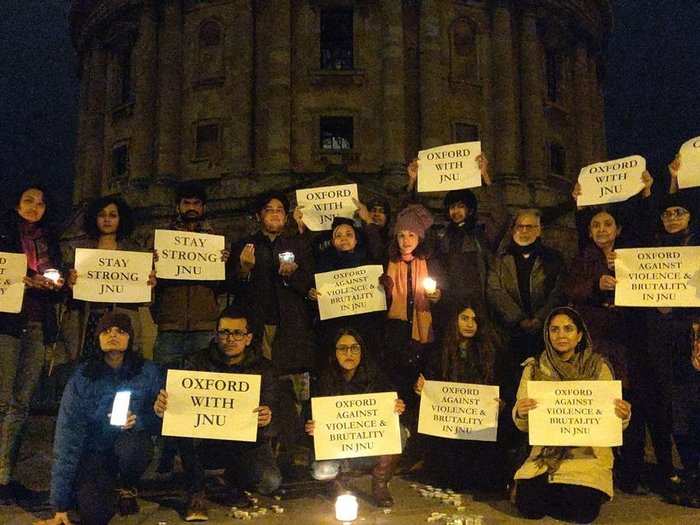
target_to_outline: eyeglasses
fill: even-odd
[[[670,208],[661,213],[661,217],[664,219],[670,219],[683,217],[689,213],[688,211],[682,208]]]
[[[361,346],[358,344],[353,344],[351,345],[340,345],[336,346],[336,352],[348,354],[349,353],[353,355],[359,355],[361,351]]]
[[[513,229],[520,231],[530,231],[535,230],[540,228],[540,225],[520,224],[515,224]]]
[[[249,334],[249,332],[238,330],[217,330],[217,334],[220,338],[225,339],[231,338],[235,341],[241,341],[245,336]]]

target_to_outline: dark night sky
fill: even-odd
[[[606,111],[608,145],[610,158],[638,153],[646,157],[650,168],[657,177],[665,176],[665,164],[672,159],[679,145],[690,137],[700,135],[700,32],[700,3],[696,0],[614,0],[615,26],[610,39],[607,64]],[[2,0],[2,16],[0,20],[0,163],[0,184],[3,207],[7,205],[8,190],[20,184],[27,172],[36,174],[40,181],[57,188],[60,202],[67,205],[70,201],[72,160],[76,133],[78,88],[75,72],[77,65],[68,33],[66,0]]]

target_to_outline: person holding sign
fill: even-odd
[[[329,356],[329,364],[320,377],[317,391],[313,393],[319,396],[335,396],[357,394],[378,393],[392,391],[393,387],[385,376],[366,353],[362,337],[352,329],[342,329],[337,332],[334,342],[335,352]],[[382,455],[384,456],[356,458],[346,461],[354,469],[371,470],[372,480],[372,494],[376,505],[380,507],[392,507],[394,502],[387,486],[397,467],[400,455]],[[340,493],[345,491],[340,460],[314,461],[311,468],[314,479],[332,481],[335,492]],[[395,412],[400,415],[405,411],[405,404],[400,398],[395,401]],[[308,435],[313,436],[316,423],[312,420],[308,420],[305,425],[305,430]],[[402,431],[402,436],[408,434]]]
[[[495,358],[495,351],[488,328],[482,325],[481,317],[477,315],[478,309],[469,302],[457,308],[452,314],[444,335],[441,351],[427,377],[434,380],[483,385],[496,385]],[[440,485],[448,484],[458,490],[467,487],[479,490],[494,491],[504,490],[506,483],[506,466],[503,447],[498,443],[429,437],[425,457],[426,468],[436,479],[436,483]],[[425,383],[426,375],[420,374],[414,386],[415,395],[421,396]],[[501,409],[505,405],[499,400]]]
[[[548,515],[564,521],[579,523],[589,523],[597,519],[602,503],[613,497],[613,456],[611,448],[533,446],[528,458],[515,474],[515,502],[521,514],[528,519],[540,519]],[[512,414],[516,426],[523,432],[528,432],[528,413],[537,408],[537,400],[529,398],[527,394],[529,381],[613,380],[613,370],[602,356],[594,352],[590,336],[581,316],[572,308],[560,307],[553,310],[544,323],[544,337],[545,349],[538,358],[531,358],[526,361]],[[631,405],[623,399],[610,400],[615,406],[615,414],[622,420],[623,428],[628,425],[631,414]]]
[[[434,339],[432,306],[439,301],[446,281],[440,265],[427,248],[424,242],[426,231],[434,221],[429,211],[421,205],[410,205],[399,212],[395,226],[395,237],[389,248],[389,258],[386,273],[382,278],[382,284],[386,292],[388,309],[385,331],[385,353],[383,357],[388,366],[390,377],[404,399],[410,399],[415,378],[423,369]]]
[[[217,323],[216,339],[206,348],[190,356],[185,363],[185,369],[209,372],[261,375],[260,406],[256,407],[258,432],[256,443],[205,439],[176,438],[188,484],[187,490],[188,494],[185,521],[203,521],[208,519],[205,488],[205,468],[225,468],[224,476],[229,487],[231,499],[235,501],[241,497],[240,489],[253,487],[262,494],[270,494],[278,488],[281,482],[281,475],[272,452],[270,438],[276,434],[277,424],[273,424],[273,414],[277,413],[277,382],[269,361],[262,357],[251,324],[251,315],[239,307],[231,305],[222,312]],[[161,390],[154,405],[155,414],[162,418],[168,406],[168,394],[166,390]]]
[[[56,424],[50,500],[55,512],[53,519],[45,521],[44,525],[70,525],[68,510],[76,507],[82,523],[107,524],[118,509],[121,515],[137,514],[139,510],[136,498],[136,486],[149,464],[152,448],[151,436],[155,433],[159,423],[151,408],[162,382],[161,372],[155,364],[142,358],[133,348],[133,329],[129,316],[123,313],[107,312],[99,321],[95,331],[101,354],[92,356],[76,369],[64,391]],[[128,391],[128,407],[115,401],[117,395]],[[122,422],[115,421],[115,411],[122,411]]]
[[[70,267],[67,285],[73,287],[78,281],[79,277],[75,269],[75,249],[80,248],[130,251],[139,251],[140,247],[131,239],[134,225],[132,209],[121,199],[113,196],[107,196],[96,199],[89,203],[84,218],[83,229],[87,237],[71,246],[70,254],[66,264]],[[139,304],[119,303],[96,303],[71,299],[63,321],[63,332],[66,337],[71,358],[84,360],[94,355],[99,355],[100,351],[94,331],[98,321],[107,311],[121,312],[130,317],[134,333],[132,345],[137,354],[142,352],[142,327],[138,310]]]
[[[47,194],[40,186],[30,185],[22,189],[17,195],[14,207],[0,217],[0,252],[24,253],[27,260],[27,273],[23,280],[26,287],[21,313],[0,313],[0,505],[28,497],[28,490],[13,478],[17,456],[20,446],[22,429],[27,418],[31,399],[40,380],[45,354],[44,345],[53,343],[57,336],[57,323],[54,306],[61,298],[59,293],[64,283],[59,271],[62,265],[61,253],[56,238],[47,223]]]

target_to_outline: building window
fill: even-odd
[[[451,80],[462,81],[476,81],[479,79],[478,68],[478,35],[476,26],[469,20],[464,18],[460,18],[453,23],[450,34],[451,41],[450,56],[450,66]]]
[[[322,9],[321,14],[320,41],[320,67],[324,70],[353,70],[353,9]]]
[[[216,21],[212,20],[208,20],[200,25],[198,33],[197,82],[207,81],[222,80],[224,68],[223,49],[224,33],[220,24]]]
[[[564,147],[557,143],[549,143],[549,164],[551,173],[560,176],[566,176],[566,153]]]
[[[124,143],[121,143],[114,146],[112,150],[112,178],[115,179],[127,178],[129,173],[129,159],[128,144]]]
[[[221,146],[220,125],[217,123],[198,124],[196,130],[195,159],[216,159],[220,157],[221,153]]]
[[[557,51],[550,49],[545,52],[545,66],[547,89],[547,97],[550,102],[559,102],[561,98],[562,70],[562,62],[561,57]]]
[[[455,143],[472,142],[479,141],[479,129],[478,125],[461,122],[456,122],[453,127],[453,139]]]
[[[351,150],[353,147],[353,117],[320,117],[320,146],[322,150],[331,151],[338,151]]]

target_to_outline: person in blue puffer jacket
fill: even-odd
[[[117,509],[121,515],[138,513],[135,487],[150,462],[152,451],[151,435],[158,432],[160,422],[153,412],[152,407],[163,381],[162,374],[157,365],[145,360],[132,349],[133,330],[129,317],[122,313],[108,312],[99,321],[96,331],[101,354],[92,356],[78,368],[69,381],[62,398],[56,426],[50,500],[56,515],[45,523],[55,525],[69,525],[68,510],[76,507],[82,524],[105,525],[113,517]],[[127,420],[123,426],[112,426],[110,420],[115,394],[120,391],[131,392]]]

